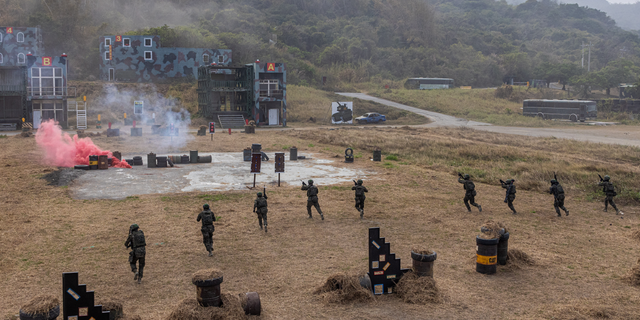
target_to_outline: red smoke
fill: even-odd
[[[78,138],[77,134],[72,137],[67,133],[63,133],[60,126],[56,125],[54,120],[47,120],[41,124],[35,136],[37,144],[44,150],[44,163],[48,165],[63,167],[72,167],[75,165],[89,165],[89,155],[106,155],[111,158],[113,167],[122,168],[132,168],[126,161],[121,161],[113,157],[111,151],[104,151],[97,147],[90,138]]]

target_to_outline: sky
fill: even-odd
[[[640,0],[608,0],[609,3],[617,3],[630,4],[638,2]]]

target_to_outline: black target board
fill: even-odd
[[[278,173],[284,173],[285,171],[285,154],[283,153],[275,153],[275,172]]]
[[[102,305],[94,305],[94,291],[86,291],[86,285],[82,284],[78,284],[78,272],[65,272],[63,275],[63,320],[109,320],[110,311],[102,311]]]
[[[261,169],[261,162],[262,154],[260,153],[254,153],[252,154],[251,167],[251,173],[255,174],[259,174]]]
[[[380,228],[369,228],[369,276],[371,280],[372,288],[373,293],[379,295],[393,293],[395,286],[400,279],[409,269],[401,269],[401,260],[395,257],[395,254],[390,252],[390,244],[385,241],[385,238],[380,238]]]

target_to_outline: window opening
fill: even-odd
[[[152,45],[152,39],[150,38],[145,38],[144,41],[144,46],[147,47],[151,47]]]
[[[205,63],[209,63],[209,55],[207,54],[203,54],[203,62]]]
[[[114,68],[110,68],[109,71],[109,77],[108,81],[114,81],[115,79],[114,80],[114,75],[115,71]]]
[[[64,90],[62,73],[62,69],[60,68],[42,67],[44,68],[31,68],[31,86],[32,96],[42,96],[46,95],[59,96],[64,95]]]
[[[24,34],[21,32],[20,31],[17,35],[17,42],[24,42]]]
[[[2,32],[1,34],[0,32],[0,42],[2,42],[3,36]]]
[[[218,61],[219,63],[223,63],[224,61],[224,55],[223,57],[222,55],[218,57]]]
[[[0,55],[0,63],[3,63],[3,56],[1,52]]]
[[[105,53],[105,60],[110,60],[110,53],[111,52],[107,51]]]
[[[152,60],[152,51],[145,51],[144,54],[144,59],[147,60]]]
[[[129,47],[131,46],[130,39],[128,38],[123,38],[123,46],[125,47]]]
[[[26,63],[25,62],[25,55],[23,53],[19,53],[17,57],[19,65],[20,64]]]
[[[107,47],[111,45],[111,39],[109,38],[105,38],[105,44],[104,42],[105,47]]]

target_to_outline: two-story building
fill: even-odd
[[[0,127],[7,129],[18,129],[24,124],[38,128],[42,120],[53,119],[66,128],[68,124],[67,111],[67,65],[68,59],[66,55],[56,56],[45,56],[39,28],[0,27]]]
[[[190,78],[197,79],[199,66],[208,65],[215,62],[220,65],[228,65],[232,62],[231,50],[220,49],[161,47],[160,36],[129,36],[113,35],[100,37],[100,42],[99,46],[101,58],[100,69],[100,78],[104,81],[147,82],[159,82],[173,79]]]
[[[235,115],[254,120],[258,126],[275,126],[279,125],[286,126],[286,69],[284,63],[265,63],[257,62],[252,64],[229,66],[219,65],[214,63],[198,68],[198,104],[200,114],[206,118],[223,121],[221,116],[231,116]]]

